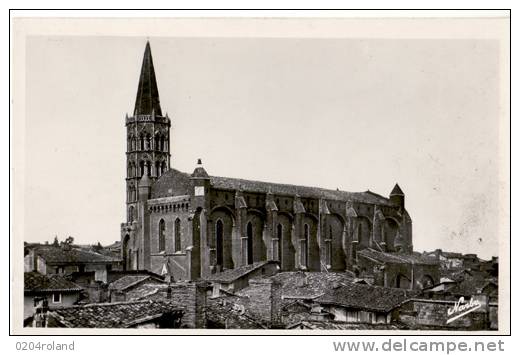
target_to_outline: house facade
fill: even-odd
[[[26,272],[24,275],[24,320],[34,315],[35,311],[39,304],[45,303],[49,309],[53,309],[62,307],[71,306],[77,303],[80,299],[82,288],[78,285],[66,279],[59,275],[43,275],[37,272]]]
[[[41,274],[48,275],[56,274],[61,275],[71,274],[77,272],[95,272],[95,279],[107,283],[107,272],[119,269],[121,265],[121,261],[118,257],[105,255],[96,252],[67,245],[56,246],[52,245],[39,245],[28,250],[24,258],[24,272],[30,272],[34,271]]]

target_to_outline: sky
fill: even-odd
[[[507,207],[500,203],[499,196],[504,186],[497,157],[505,145],[498,134],[499,104],[499,43],[493,40],[439,39],[198,38],[154,37],[150,40],[163,114],[167,112],[172,121],[171,138],[172,168],[191,173],[200,157],[208,174],[353,191],[372,191],[387,196],[397,181],[406,195],[406,207],[413,220],[414,249],[420,251],[437,249],[473,253],[485,258],[498,254],[498,242],[509,238],[498,234],[498,225]],[[25,241],[52,241],[56,234],[61,241],[70,235],[80,244],[112,243],[120,238],[120,226],[125,214],[125,113],[132,114],[146,37],[33,36],[26,41],[25,222]]]

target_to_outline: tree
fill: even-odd
[[[56,235],[53,242],[53,246],[57,247],[58,245],[59,247],[59,242],[57,236],[58,235]]]
[[[74,241],[74,238],[72,236],[68,236],[65,240],[65,244],[72,245]]]

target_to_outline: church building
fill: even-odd
[[[150,44],[146,43],[133,115],[126,117],[127,146],[126,157],[127,166],[126,185],[126,220],[121,226],[122,257],[126,270],[148,270],[159,274],[169,273],[173,280],[192,280],[209,278],[213,274],[264,261],[276,261],[281,271],[351,271],[359,275],[373,271],[363,269],[362,257],[377,261],[378,254],[401,255],[403,260],[413,252],[411,219],[405,208],[405,195],[397,183],[387,198],[371,191],[353,192],[215,176],[205,170],[200,159],[192,172],[180,172],[171,161],[171,120],[161,109]]]

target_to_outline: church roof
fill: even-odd
[[[362,192],[349,192],[338,190],[332,190],[314,187],[275,183],[224,177],[214,176],[210,176],[210,183],[212,187],[218,189],[263,193],[271,193],[275,195],[279,195],[298,196],[304,198],[319,198],[333,200],[348,201],[346,200],[355,201],[371,204],[390,205],[389,199],[370,191]],[[152,187],[152,198],[156,198],[169,196],[188,195],[190,188],[190,175],[171,168],[159,178]]]
[[[145,50],[141,70],[134,112],[134,116],[139,115],[152,115],[153,111],[155,115],[162,116],[156,79],[153,63],[150,45],[148,41],[145,48]]]
[[[363,192],[349,192],[338,190],[332,190],[315,187],[301,186],[297,185],[274,183],[225,177],[211,176],[210,181],[212,187],[221,189],[240,190],[250,192],[266,193],[270,192],[276,195],[297,195],[301,197],[330,199],[331,200],[341,200],[343,201],[350,200],[374,204],[390,204],[389,199],[369,191]]]
[[[157,198],[171,196],[176,196],[189,195],[190,187],[190,175],[175,169],[170,169],[162,174],[158,180],[153,184],[151,194],[151,198]]]

